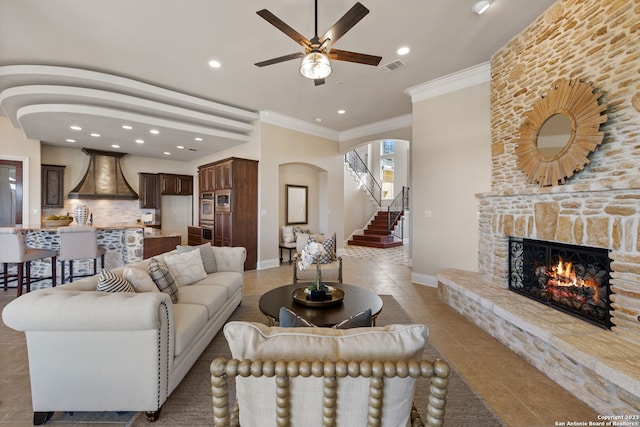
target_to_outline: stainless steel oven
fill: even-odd
[[[213,227],[214,220],[215,216],[215,200],[214,193],[202,193],[200,199],[199,219],[201,226],[208,226]]]

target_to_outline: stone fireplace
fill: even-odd
[[[637,361],[640,353],[640,134],[640,74],[638,70],[640,52],[638,15],[640,10],[638,1],[607,1],[559,0],[493,56],[491,63],[491,90],[492,168],[490,193],[478,194],[479,248],[478,273],[447,270],[438,275],[441,295],[448,303],[597,411],[604,414],[627,414],[640,412],[640,366]],[[527,177],[518,166],[517,145],[524,113],[549,90],[551,83],[558,79],[579,79],[593,83],[594,90],[602,91],[601,101],[607,104],[607,122],[599,127],[605,134],[603,143],[589,156],[589,163],[562,185],[544,187],[527,183]],[[604,329],[509,291],[509,237],[520,239],[533,239],[565,245],[596,247],[607,251],[610,265],[610,329]]]

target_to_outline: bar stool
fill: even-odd
[[[26,285],[26,292],[30,292],[31,286],[31,261],[43,259],[47,258],[51,258],[51,274],[52,286],[56,287],[56,263],[57,251],[51,249],[29,248],[25,247],[24,236],[21,230],[14,228],[0,228],[0,261],[3,265],[4,291],[8,290],[7,281],[9,277],[17,277],[17,296],[22,295],[24,285]],[[8,266],[10,264],[17,264],[17,274],[8,274]],[[25,266],[26,268],[26,284],[25,281]],[[43,277],[38,279],[40,280],[48,277]]]
[[[65,261],[69,261],[69,277],[71,282],[76,277],[85,277],[88,275],[74,276],[73,269],[73,260],[82,260],[93,259],[93,275],[97,274],[97,258],[101,257],[101,268],[104,268],[104,259],[105,249],[97,246],[97,229],[92,226],[73,226],[69,227],[61,227],[57,229],[60,237],[60,252],[58,258],[61,262],[61,282],[65,284]]]

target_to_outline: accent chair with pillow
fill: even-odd
[[[292,328],[272,327],[250,322],[230,322],[223,328],[233,360],[219,358],[213,361],[210,368],[213,394],[213,426],[274,427],[283,425],[300,426],[322,426],[327,425],[349,427],[379,426],[390,427],[424,426],[413,403],[417,377],[430,378],[428,402],[424,420],[428,426],[443,426],[449,371],[449,364],[442,360],[430,361],[422,359],[429,328],[418,324],[348,329],[305,327]],[[236,391],[235,408],[229,408],[228,382],[229,378],[235,378]]]
[[[297,251],[293,265],[293,283],[315,281],[316,275],[316,267],[314,264],[305,270],[300,270],[298,264],[299,255],[306,246],[309,241],[315,241],[321,243],[324,247],[326,255],[320,262],[320,266],[323,282],[333,282],[342,283],[343,279],[342,274],[342,257],[336,255],[336,249],[337,245],[335,233],[329,234],[319,234],[297,233],[296,248]]]

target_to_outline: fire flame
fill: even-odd
[[[599,302],[599,287],[597,282],[593,280],[581,278],[578,278],[571,262],[563,262],[562,258],[560,258],[557,265],[551,267],[547,284],[547,289],[558,296],[578,298],[579,299],[584,299],[584,298],[566,289],[561,288],[577,287],[590,287],[594,289],[594,293],[593,298],[596,304]]]

